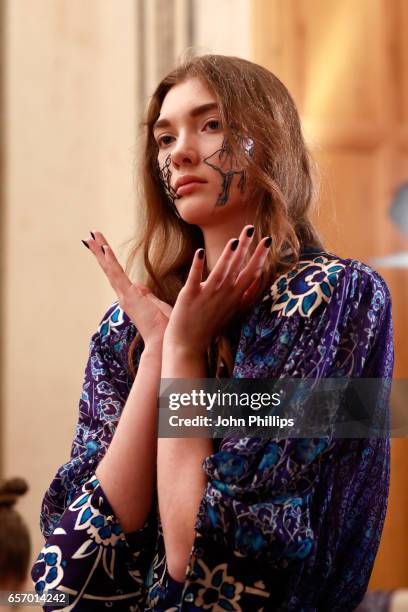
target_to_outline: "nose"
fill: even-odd
[[[171,158],[173,165],[177,168],[181,167],[184,165],[196,165],[199,161],[199,154],[195,143],[193,138],[186,135],[179,135],[179,136],[172,150],[171,154]]]

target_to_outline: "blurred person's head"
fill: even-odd
[[[314,166],[304,142],[297,108],[288,90],[276,76],[264,67],[240,58],[218,55],[206,55],[187,60],[162,79],[151,96],[144,122],[145,140],[141,168],[143,193],[141,198],[144,220],[142,238],[129,256],[128,271],[142,246],[146,275],[144,281],[160,298],[173,305],[186,279],[195,250],[202,247],[218,232],[221,238],[236,236],[247,222],[255,225],[255,234],[249,251],[250,256],[261,238],[270,235],[273,241],[254,302],[277,275],[297,263],[301,248],[309,246],[323,247],[308,214],[316,194],[313,170]],[[220,338],[216,359],[218,364],[220,348],[227,367],[231,366],[227,344]],[[190,175],[199,179],[195,184],[180,188],[179,181]]]
[[[0,480],[0,590],[21,590],[26,580],[30,556],[30,537],[28,529],[25,523],[15,507],[16,502],[21,495],[25,494],[28,489],[26,481],[21,478],[15,478],[7,480]]]

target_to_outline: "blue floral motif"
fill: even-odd
[[[194,605],[199,609],[208,610],[214,609],[213,606],[217,604],[217,609],[232,610],[230,611],[241,612],[242,608],[239,602],[244,585],[236,580],[233,576],[228,575],[226,564],[219,564],[211,570],[202,559],[196,559],[194,566],[194,570],[198,576],[197,584],[198,588],[197,594],[194,601]]]
[[[244,457],[234,454],[227,452],[219,452],[216,457],[216,461],[218,472],[220,475],[224,477],[225,482],[228,483],[237,479],[244,474],[247,469],[247,462]]]
[[[304,317],[310,317],[315,310],[324,302],[329,302],[332,292],[338,281],[339,274],[345,267],[344,263],[328,254],[300,260],[297,267],[278,278],[271,287],[269,294],[264,297],[263,301],[271,300],[271,312],[276,311],[279,316],[290,316],[297,312]]]
[[[288,558],[295,559],[303,559],[310,555],[313,548],[313,541],[311,538],[307,538],[299,543],[293,544],[286,548],[285,553]]]
[[[276,284],[277,284],[277,287],[279,294],[283,294],[287,287],[287,278],[283,276],[284,277],[280,277]]]
[[[119,305],[116,301],[109,310],[106,317],[102,321],[99,326],[98,331],[103,340],[110,335],[117,333],[119,327],[123,325],[124,321],[125,314],[123,310]]]
[[[56,587],[63,580],[64,574],[61,548],[55,545],[49,546],[45,545],[43,550],[38,556],[32,572],[32,576],[35,581],[35,589],[37,593],[43,593],[44,589],[50,590]]]
[[[260,605],[264,603],[268,598],[270,594],[262,580],[254,581],[251,586],[247,585],[240,581],[237,577],[230,574],[227,563],[219,563],[215,566],[211,566],[202,558],[193,553],[191,565],[194,578],[194,583],[184,592],[184,601],[189,602],[194,606],[191,610],[212,610],[220,612],[223,610],[229,610],[233,612],[243,612],[248,609],[245,605],[245,598],[246,592],[252,596],[256,597]],[[186,609],[190,610],[190,606]]]
[[[319,439],[316,441],[312,439],[305,438],[303,439],[299,439],[296,446],[296,456],[301,462],[308,463],[314,460],[322,451],[327,445],[327,441],[323,439]]]
[[[240,525],[235,532],[235,544],[238,551],[243,554],[255,555],[266,546],[267,542],[261,530],[257,527],[244,525]]]
[[[86,445],[87,451],[86,455],[88,458],[96,454],[97,453],[100,446],[99,442],[94,440],[90,440]]]
[[[119,524],[115,521],[114,517],[107,517],[99,512],[92,499],[92,490],[96,488],[99,483],[94,475],[90,480],[85,483],[82,488],[83,494],[77,497],[73,503],[69,506],[69,510],[73,512],[78,512],[75,524],[75,530],[87,530],[89,537],[74,554],[74,558],[86,555],[102,546],[104,556],[109,557],[110,565],[114,565],[115,552],[114,549],[125,545],[125,539],[124,534]],[[104,567],[108,566],[105,559]]]
[[[258,469],[261,471],[272,466],[276,464],[279,456],[279,447],[275,442],[271,442],[268,446],[264,455],[263,456]]]

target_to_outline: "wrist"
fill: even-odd
[[[163,341],[152,341],[145,343],[143,351],[141,356],[145,358],[153,358],[162,359],[163,345]]]
[[[169,356],[179,358],[195,360],[200,360],[205,359],[206,355],[206,349],[197,347],[184,342],[179,342],[172,340],[167,340],[165,339],[163,343],[163,348],[162,350],[163,358]]]
[[[163,347],[162,362],[161,378],[207,378],[207,371],[205,354],[192,347],[185,344],[175,343],[164,343]]]

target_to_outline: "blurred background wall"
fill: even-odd
[[[342,256],[360,259],[375,266],[387,282],[392,295],[395,332],[395,378],[408,377],[407,307],[408,303],[408,237],[402,230],[404,223],[396,224],[389,215],[397,190],[408,182],[408,3],[404,0],[283,0],[253,0],[252,5],[252,58],[274,72],[293,94],[302,118],[306,138],[320,167],[322,186],[320,205],[315,218],[329,249]],[[387,517],[380,548],[370,584],[372,588],[394,588],[408,585],[408,439],[392,439],[391,492]],[[408,200],[406,196],[398,205],[401,216],[408,217]],[[402,409],[405,414],[407,398],[403,398]]]
[[[104,230],[115,246],[130,236],[136,220],[132,180],[136,125],[140,110],[136,96],[137,60],[135,13],[133,0],[107,1],[11,0],[3,4],[3,122],[2,283],[3,287],[2,322],[2,472],[4,476],[21,475],[28,480],[31,492],[18,504],[31,529],[34,559],[43,545],[38,525],[40,501],[57,468],[69,455],[89,340],[106,308],[113,300],[112,292],[81,242],[93,228]]]
[[[186,48],[246,57],[267,66],[287,85],[300,109],[307,139],[322,171],[321,205],[315,219],[331,251],[368,262],[378,258],[376,267],[388,282],[393,296],[396,337],[396,377],[408,376],[408,347],[405,343],[408,269],[391,267],[388,255],[408,251],[407,238],[387,215],[396,190],[408,175],[408,38],[408,2],[400,0],[133,0],[5,0],[2,4],[2,58],[1,273],[2,290],[0,475],[26,477],[31,490],[18,506],[32,530],[33,560],[43,544],[37,524],[41,499],[56,470],[69,457],[89,339],[114,296],[100,269],[80,242],[95,228],[104,232],[123,263],[126,256],[125,241],[131,238],[137,223],[137,210],[135,161],[138,147],[138,122],[152,88]],[[408,446],[405,440],[393,440],[391,499],[384,533],[371,584],[372,589],[408,586]]]

